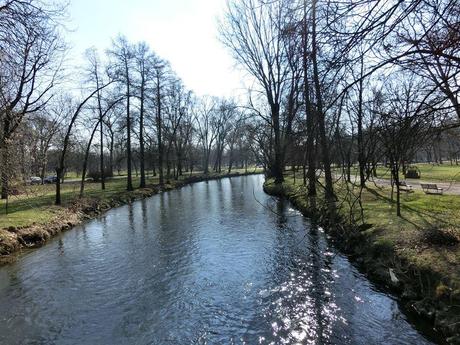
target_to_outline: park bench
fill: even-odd
[[[412,185],[408,185],[406,181],[400,181],[399,184],[400,190],[406,191],[407,192],[411,192],[412,190]]]
[[[443,194],[443,189],[438,187],[436,184],[421,184],[421,186],[423,190],[426,194]]]

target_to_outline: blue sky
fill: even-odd
[[[72,53],[74,63],[80,63],[84,50],[94,45],[102,52],[109,47],[112,39],[120,33],[126,36],[131,42],[146,41],[157,54],[170,61],[173,68],[184,81],[187,87],[194,91],[199,95],[207,94],[219,96],[237,96],[243,93],[242,86],[242,73],[234,69],[234,61],[226,48],[218,41],[217,18],[222,15],[225,9],[226,0],[70,0],[69,12],[71,17],[70,27],[76,29],[67,37],[73,47]]]

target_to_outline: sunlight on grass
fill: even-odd
[[[460,260],[460,249],[458,245],[452,247],[431,245],[423,242],[423,237],[426,232],[432,229],[440,229],[451,232],[460,239],[460,196],[454,195],[427,195],[420,191],[401,194],[402,210],[402,217],[396,217],[396,205],[391,200],[391,189],[378,187],[369,183],[367,188],[362,190],[362,201],[364,213],[364,222],[373,226],[364,232],[373,243],[386,243],[397,250],[399,256],[404,258],[420,269],[429,268],[437,272],[442,276],[449,277],[452,283],[460,287],[460,272],[457,268]],[[298,175],[295,184],[291,173],[286,178],[285,184],[291,193],[302,193],[302,181]],[[335,189],[339,200],[344,200],[348,186],[341,182],[336,182]],[[350,210],[348,203],[342,203],[341,213],[347,218]],[[356,196],[359,192],[359,188],[350,184],[348,185]],[[354,212],[357,217],[359,212],[357,207]],[[319,187],[319,197],[322,198],[322,192]]]
[[[460,165],[450,165],[450,163],[446,163],[441,165],[436,165],[425,163],[418,163],[414,165],[420,170],[421,176],[420,180],[424,181],[445,182],[460,182]],[[387,179],[391,179],[391,173],[389,168],[379,165],[376,170],[378,178]],[[358,169],[355,164],[351,169],[351,175],[358,177]],[[342,174],[342,168],[334,168],[336,174]],[[402,172],[400,178],[404,179]]]
[[[423,163],[419,164],[414,164],[420,170],[421,176],[421,180],[435,181],[442,182],[460,182],[460,166],[447,164],[439,165],[435,165]],[[384,167],[379,167],[377,170],[377,174],[379,178],[390,178],[390,173],[388,169]]]

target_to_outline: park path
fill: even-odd
[[[456,182],[450,182],[452,183],[446,182],[427,181],[416,179],[406,179],[406,184],[411,185],[413,190],[418,190],[422,191],[421,184],[436,184],[438,187],[443,189],[443,194],[456,195],[460,195],[460,183]],[[384,179],[378,179],[373,178],[377,185],[391,186],[390,180]]]
[[[422,191],[421,184],[436,184],[438,187],[443,189],[443,194],[454,195],[460,195],[460,182],[438,182],[432,180],[428,181],[416,179],[406,179],[406,184],[411,185],[413,190],[417,190]],[[391,187],[391,183],[389,179],[374,178],[366,183],[374,183],[378,186]],[[336,174],[335,178],[340,178],[340,176]],[[355,177],[355,181],[356,183],[359,177]]]

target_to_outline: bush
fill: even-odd
[[[457,236],[453,230],[443,229],[437,227],[433,227],[424,231],[422,235],[422,241],[430,245],[445,246],[455,246],[460,242]]]
[[[87,177],[87,178],[92,180],[94,182],[99,182],[101,179],[101,175],[99,170],[92,170],[88,172]],[[104,174],[105,179],[113,177],[113,172],[109,171],[105,171]]]
[[[408,168],[405,173],[405,177],[407,178],[420,179],[420,172],[418,168],[414,166],[412,166]]]

